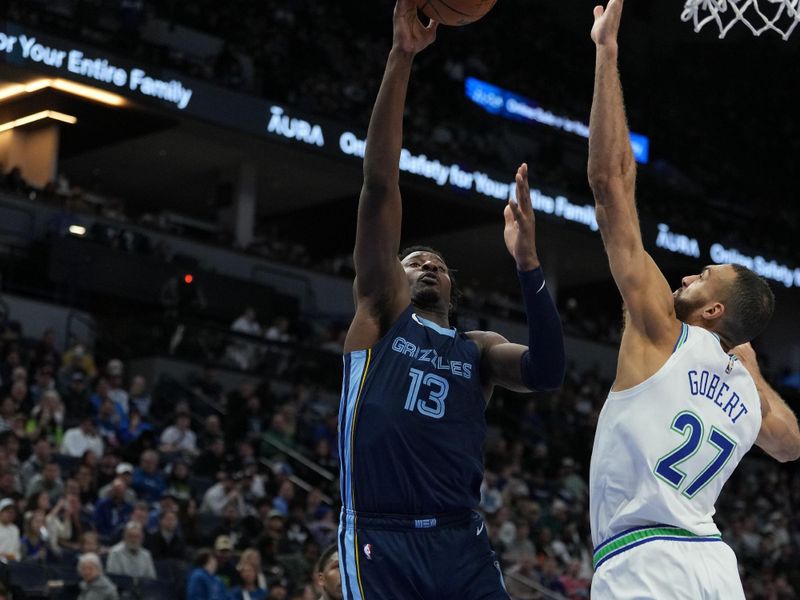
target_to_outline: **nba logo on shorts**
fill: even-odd
[[[367,559],[372,560],[372,548],[371,544],[366,544],[363,548],[363,550],[367,558]]]

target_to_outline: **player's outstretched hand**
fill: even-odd
[[[605,9],[601,6],[595,6],[594,11],[594,23],[591,33],[592,40],[599,46],[616,46],[624,0],[609,0]]]
[[[393,41],[394,47],[406,53],[414,55],[422,51],[435,40],[438,22],[431,20],[427,26],[423,25],[418,16],[418,7],[415,0],[398,0],[394,10],[394,28]]]
[[[528,181],[528,166],[524,162],[519,168],[516,175],[516,200],[510,198],[504,210],[505,225],[504,232],[504,239],[509,252],[515,260],[520,271],[528,271],[538,267],[539,263],[535,239],[535,217],[532,206]]]

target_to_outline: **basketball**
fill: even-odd
[[[428,17],[435,20],[444,25],[455,26],[463,26],[477,21],[489,12],[498,0],[417,0],[420,9]]]

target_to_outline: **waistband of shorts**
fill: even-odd
[[[720,534],[701,536],[681,528],[663,524],[656,524],[648,526],[633,528],[622,532],[604,541],[594,549],[593,558],[593,564],[595,569],[599,568],[604,562],[613,557],[623,553],[633,548],[652,541],[661,540],[689,542],[721,542],[722,538]]]
[[[359,527],[398,530],[444,528],[468,523],[478,515],[470,509],[432,515],[404,515],[357,512],[350,509],[343,508],[341,512],[341,523],[349,526],[358,525]]]

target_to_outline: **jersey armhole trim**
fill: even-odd
[[[688,346],[690,327],[684,323],[681,323],[682,329],[672,353],[662,366],[652,375],[643,381],[630,388],[623,390],[609,392],[608,399],[624,399],[639,393],[665,376],[668,372],[669,368],[677,359]]]

